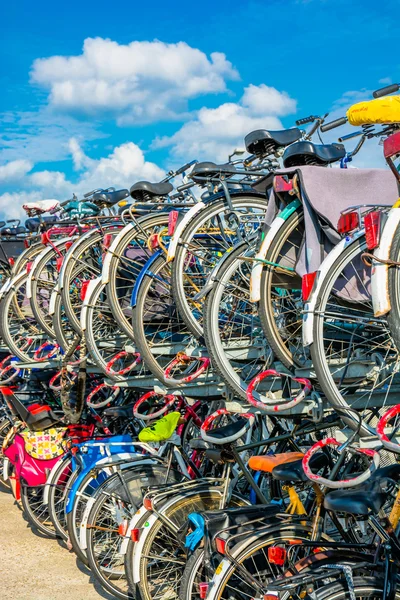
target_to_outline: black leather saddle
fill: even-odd
[[[309,141],[301,141],[293,144],[286,149],[283,156],[283,163],[285,168],[308,165],[306,164],[324,166],[336,162],[344,157],[346,153],[344,145],[337,143],[325,145],[317,145]]]
[[[223,164],[219,165],[212,162],[207,161],[205,162],[200,162],[195,165],[190,174],[190,178],[195,182],[204,183],[204,178],[211,179],[223,175],[223,174],[232,175],[236,173],[236,169],[234,165],[228,164]]]
[[[151,183],[147,181],[139,181],[133,185],[130,189],[130,195],[134,198],[140,200],[147,196],[167,196],[173,189],[173,185],[168,182],[155,183]]]
[[[129,193],[127,189],[123,189],[110,192],[96,192],[90,200],[95,203],[107,206],[112,206],[117,203],[123,200],[129,196]]]
[[[227,438],[228,439],[237,434],[245,427],[249,420],[242,418],[238,418],[237,421],[229,423],[229,424],[218,428],[212,429],[207,431],[207,436],[216,439],[214,440],[219,440]]]
[[[302,459],[300,459],[295,461],[278,465],[272,470],[272,478],[282,481],[299,482],[308,482],[310,481],[303,470]],[[328,466],[328,458],[325,454],[319,453],[312,456],[309,463],[312,470],[317,471],[327,466]]]
[[[10,237],[14,236],[28,233],[28,230],[23,226],[13,227],[9,227],[5,226],[7,227],[2,227],[0,230],[0,235],[6,237]]]
[[[249,153],[258,155],[262,154],[271,153],[281,148],[292,144],[301,138],[302,132],[297,128],[290,128],[292,129],[274,131],[264,130],[256,130],[248,134],[245,138],[245,143],[246,149]]]
[[[122,406],[114,406],[106,408],[103,413],[105,416],[114,417],[119,417],[128,418],[133,417],[133,404],[128,404],[130,405]]]

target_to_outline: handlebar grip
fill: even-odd
[[[315,117],[311,115],[308,117],[300,119],[295,122],[297,126],[298,126],[314,122],[315,121]]]
[[[325,124],[320,127],[321,132],[325,132],[335,128],[343,125],[347,123],[347,119],[346,117],[342,117],[340,118]]]
[[[87,193],[82,196],[85,198],[87,198],[91,196],[96,192],[100,190],[92,190],[92,191]]]
[[[375,98],[379,98],[392,93],[399,91],[400,87],[400,85],[398,84],[391,84],[391,85],[381,88],[373,92],[373,97]]]
[[[197,163],[197,160],[192,160],[184,165],[176,171],[176,175],[178,175],[182,173],[188,169],[189,168],[196,163]]]
[[[66,206],[68,204],[74,200],[71,199],[69,199],[65,201],[59,203],[59,206],[62,207]]]
[[[195,184],[194,182],[191,182],[184,184],[180,186],[177,186],[176,190],[179,192],[181,192],[194,186]]]

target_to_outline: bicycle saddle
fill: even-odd
[[[317,165],[324,166],[336,162],[344,157],[346,153],[344,145],[337,143],[325,145],[316,145],[309,141],[301,141],[293,144],[285,150],[283,157],[283,163],[284,167],[293,167],[307,165]]]
[[[13,236],[28,233],[28,230],[23,226],[19,226],[17,227],[4,227],[0,229],[0,235],[3,236]]]
[[[301,138],[302,132],[297,128],[290,128],[292,129],[274,131],[262,130],[256,130],[245,136],[245,146],[247,151],[252,154],[261,154],[270,153],[277,150],[279,148],[285,147],[295,142]]]
[[[190,174],[190,178],[194,181],[199,181],[204,183],[203,178],[212,178],[218,176],[222,174],[236,174],[236,169],[234,165],[226,164],[218,165],[212,162],[206,161],[208,162],[200,162],[195,165]]]
[[[272,478],[282,481],[301,482],[306,482],[310,481],[304,472],[301,459],[292,462],[280,464],[272,470]],[[312,456],[310,460],[310,466],[313,471],[317,471],[322,468],[328,465],[328,458],[325,454],[319,453]]]
[[[284,453],[279,453],[275,455],[268,455],[254,456],[250,457],[248,464],[249,468],[254,469],[252,470],[267,472],[271,473],[274,468],[287,463],[291,463],[291,464],[295,461],[302,460],[304,454],[299,452],[288,452]]]
[[[35,211],[38,215],[55,209],[59,207],[59,201],[54,199],[49,200],[45,200],[34,202],[30,202],[23,205],[23,209],[29,213],[30,212]]]
[[[38,231],[40,225],[40,221],[39,218],[35,217],[30,217],[32,218],[28,218],[25,222],[25,228],[30,232],[34,232]],[[59,220],[51,216],[44,216],[46,217],[42,217],[42,221],[48,225],[52,224],[56,224]]]
[[[325,509],[337,512],[342,512],[357,515],[367,515],[370,511],[377,513],[384,504],[389,494],[376,485],[375,490],[365,485],[363,488],[353,489],[335,490],[326,495],[324,502]]]
[[[207,436],[209,440],[218,445],[228,444],[233,442],[243,436],[247,429],[248,424],[248,420],[243,418],[238,418],[238,420],[229,424],[215,429],[207,430]]]
[[[108,206],[112,206],[122,200],[129,196],[129,193],[127,189],[122,189],[117,191],[109,192],[99,192],[94,194],[91,199],[94,203],[97,203]]]
[[[103,413],[105,416],[118,417],[124,417],[128,418],[133,416],[133,403],[125,406],[114,406],[106,408]]]
[[[156,196],[167,196],[173,189],[173,185],[168,182],[155,183],[151,183],[147,181],[139,181],[133,185],[130,189],[130,194],[133,198],[142,199],[145,195]]]
[[[139,434],[138,438],[140,442],[160,442],[168,440],[174,433],[181,415],[179,412],[171,412],[158,420],[152,425],[143,429]]]

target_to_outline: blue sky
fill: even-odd
[[[158,179],[166,168],[194,158],[224,160],[230,149],[239,144],[246,132],[261,127],[291,126],[298,117],[332,111],[336,117],[353,101],[367,96],[384,81],[398,81],[398,3],[391,0],[385,2],[329,0],[267,0],[263,2],[229,1],[192,3],[184,2],[116,2],[88,1],[62,3],[21,1],[3,6],[0,46],[0,108],[2,124],[0,138],[0,211],[17,216],[23,201],[45,197],[69,198],[73,191],[81,192],[102,185],[130,186],[138,178]],[[375,164],[381,154],[374,144],[360,158],[360,164]]]

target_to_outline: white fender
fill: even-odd
[[[53,248],[50,246],[44,248],[44,250],[38,254],[34,260],[30,270],[27,282],[26,293],[28,299],[32,299],[32,282],[35,278],[35,271],[40,260],[47,254],[51,255],[53,252]],[[54,246],[58,247],[67,241],[70,241],[71,238],[63,238],[54,242]]]
[[[261,277],[264,266],[263,262],[257,262],[257,259],[265,260],[266,255],[277,233],[284,223],[287,220],[278,216],[274,220],[263,241],[258,252],[255,256],[255,260],[252,268],[250,280],[250,302],[259,302],[261,295]]]
[[[126,554],[132,530],[136,528],[136,526],[140,521],[147,510],[143,505],[139,509],[131,519],[128,527],[126,535],[123,539],[120,546],[119,554],[124,555]],[[135,545],[135,552],[136,550],[136,543]]]
[[[113,255],[115,252],[116,248],[120,241],[125,235],[128,231],[136,227],[136,223],[133,222],[128,224],[124,227],[121,230],[116,236],[108,249],[103,261],[102,272],[102,283],[106,284],[109,282],[110,266]]]
[[[93,506],[97,499],[96,495],[92,497],[87,501],[82,519],[80,524],[79,539],[79,545],[82,550],[87,550],[87,525],[91,510]],[[147,464],[152,464],[153,461],[147,459],[138,461],[128,462],[121,467],[124,469],[129,468],[133,466]],[[112,455],[121,458],[121,454],[117,455]],[[129,539],[126,540],[126,546],[128,543]],[[122,540],[125,541],[125,538]],[[129,534],[130,537],[130,531]]]
[[[66,266],[71,259],[74,260],[79,256],[79,249],[77,257],[75,254],[76,250],[78,249],[81,243],[85,241],[93,235],[97,230],[89,230],[80,237],[74,240],[72,245],[65,254],[61,269],[59,275],[58,281],[59,289],[62,290],[64,286],[65,272]]]
[[[182,234],[191,219],[199,212],[205,207],[205,203],[199,202],[190,208],[188,212],[186,212],[182,220],[177,225],[175,231],[169,244],[167,256],[167,262],[171,262],[175,257],[176,252],[179,241]]]
[[[3,464],[3,473],[2,477],[4,481],[7,481],[9,478],[9,464],[10,462],[8,458],[6,457],[4,457]]]
[[[49,500],[49,494],[50,488],[54,480],[55,475],[56,471],[58,468],[60,463],[64,460],[64,455],[62,456],[61,456],[59,461],[57,461],[51,470],[48,476],[44,487],[43,494],[43,504],[47,505]]]
[[[49,311],[48,311],[50,316],[53,316],[55,312],[55,305],[56,299],[59,294],[60,290],[59,285],[59,281],[58,281],[53,289],[53,290],[50,297],[49,307]]]
[[[97,278],[90,281],[87,288],[84,301],[82,305],[80,316],[80,322],[82,330],[86,332],[87,309],[91,302],[91,296],[93,295],[94,291],[97,286],[101,281],[101,276]]]
[[[332,265],[345,249],[356,240],[365,235],[364,230],[360,230],[351,236],[347,236],[338,243],[330,252],[322,263],[318,271],[313,291],[308,301],[304,304],[303,311],[303,323],[302,330],[303,346],[310,346],[313,342],[313,335],[314,313],[316,303],[323,281]]]
[[[388,285],[388,265],[373,260],[371,274],[371,288],[373,308],[375,317],[379,317],[389,312],[391,308]],[[379,247],[374,251],[374,255],[379,259],[386,260],[390,258],[390,251],[394,235],[400,223],[400,210],[397,208],[393,208],[388,212],[388,217],[381,235]]]
[[[9,277],[3,284],[0,289],[0,301],[2,298],[7,292],[12,282],[13,278],[11,277]]]

